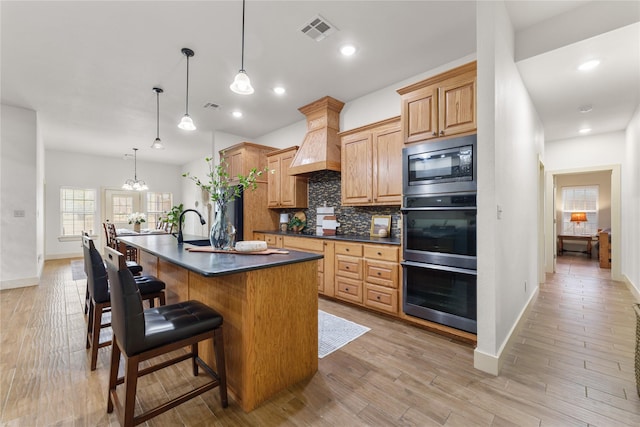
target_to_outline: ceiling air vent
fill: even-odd
[[[220,108],[221,107],[217,104],[209,102],[207,102],[203,107],[203,108],[207,108],[216,110]]]
[[[310,22],[301,27],[300,31],[316,41],[320,41],[327,37],[333,33],[338,30],[338,29],[318,14],[317,16],[311,19]]]

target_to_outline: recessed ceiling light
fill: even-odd
[[[356,51],[356,50],[355,46],[351,45],[345,45],[341,47],[340,51],[343,56],[352,56]]]
[[[583,128],[578,131],[582,134],[586,134],[591,132],[593,130],[590,128]]]
[[[600,63],[600,62],[601,61],[593,59],[595,60],[590,60],[582,64],[577,68],[581,71],[588,71],[593,69],[597,67]]]
[[[236,110],[232,112],[233,117],[237,118],[241,118],[243,115],[241,111]]]
[[[591,111],[592,111],[593,108],[592,105],[582,105],[581,107],[580,105],[579,112],[582,113],[587,113]]]
[[[273,88],[274,93],[276,93],[278,95],[283,95],[286,91],[284,87],[281,86],[277,86]]]

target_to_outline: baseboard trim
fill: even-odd
[[[71,258],[80,258],[84,257],[82,252],[79,252],[75,253],[57,254],[47,255],[45,259],[47,260],[51,260]]]
[[[622,280],[626,285],[634,297],[636,301],[636,302],[640,302],[640,292],[638,289],[625,274],[622,274]]]
[[[474,368],[493,375],[499,375],[501,369],[505,359],[505,356],[514,344],[518,334],[524,325],[524,320],[530,309],[535,298],[538,294],[539,286],[531,295],[527,303],[521,311],[518,318],[497,354],[498,355],[493,355],[480,351],[477,347],[474,351]]]
[[[39,277],[32,277],[28,278],[25,278],[13,280],[0,281],[0,290],[11,289],[26,287],[35,286],[39,285],[39,281],[40,281]]]

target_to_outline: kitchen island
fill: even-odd
[[[228,389],[235,400],[248,412],[283,389],[313,375],[318,368],[318,303],[316,278],[317,264],[322,255],[290,250],[288,254],[272,254],[268,255],[207,253],[186,251],[190,244],[178,245],[176,238],[170,235],[142,236],[120,236],[119,240],[139,249],[139,262],[143,265],[145,274],[155,275],[167,285],[167,302],[171,303],[192,299],[198,300],[217,310],[224,318],[224,342]],[[211,341],[199,346],[200,355],[210,366],[215,366]],[[189,235],[184,240],[191,240]]]

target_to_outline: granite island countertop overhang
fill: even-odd
[[[288,250],[289,254],[276,254],[260,255],[252,254],[192,252],[185,250],[192,245],[186,244],[178,245],[176,237],[168,235],[135,235],[118,237],[118,240],[170,262],[206,277],[218,276],[262,269],[285,265],[322,259],[324,255],[293,250]],[[202,236],[184,235],[184,240],[206,239]]]

